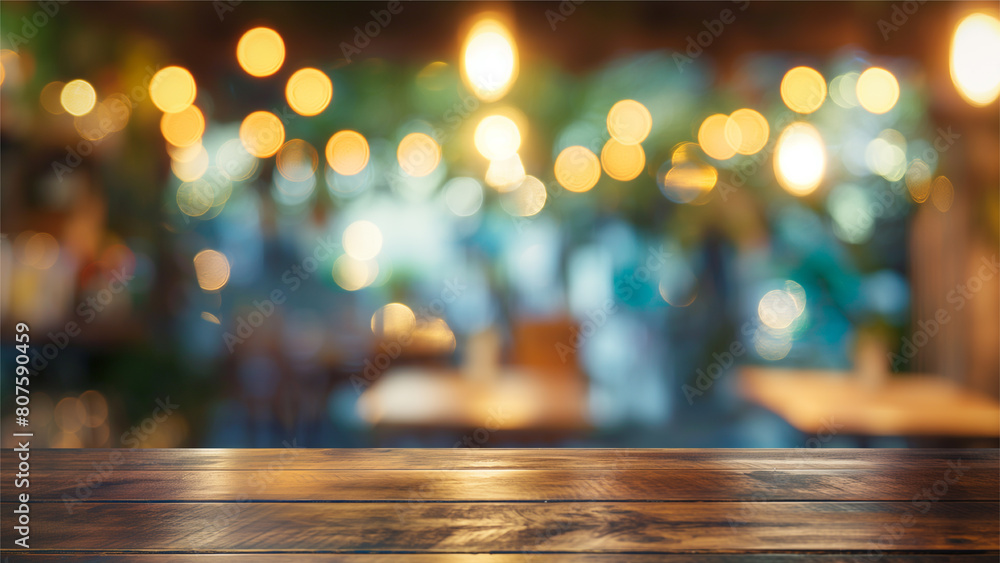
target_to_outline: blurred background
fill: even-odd
[[[30,359],[30,427],[37,447],[693,447],[996,446],[1000,427],[1000,273],[998,265],[1000,30],[995,2],[446,3],[276,3],[223,1],[173,3],[4,2],[0,9],[0,221],[3,446],[15,427],[15,355],[26,352]],[[30,346],[19,349],[14,327],[21,321],[30,326]]]

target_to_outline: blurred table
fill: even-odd
[[[12,561],[221,562],[307,561],[382,562],[405,560],[452,563],[487,562],[772,561],[776,553],[818,561],[876,560],[901,561],[996,561],[1000,547],[998,505],[999,450],[502,450],[458,448],[439,450],[290,449],[252,450],[37,450],[30,453],[30,489],[14,489],[15,451],[2,451],[3,548]],[[30,493],[30,551],[14,550],[15,493]]]
[[[532,370],[510,367],[498,367],[495,374],[488,377],[476,377],[463,370],[406,367],[389,370],[364,391],[358,402],[359,415],[379,428],[433,428],[484,429],[488,431],[572,431],[588,429],[586,383],[577,378],[559,377],[548,378]]]
[[[834,424],[838,434],[861,436],[944,437],[996,438],[1000,435],[1000,404],[991,398],[963,389],[945,378],[926,375],[895,375],[877,384],[871,384],[851,372],[743,367],[740,372],[740,387],[746,397],[776,413],[800,431],[809,434],[828,432]]]

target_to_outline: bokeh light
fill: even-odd
[[[951,181],[946,176],[939,176],[932,182],[930,199],[935,208],[943,213],[948,211],[952,206],[954,199],[954,187]]]
[[[500,115],[490,115],[481,120],[475,131],[474,138],[474,144],[481,155],[491,161],[507,159],[516,154],[521,144],[521,137],[516,123],[507,117]]]
[[[482,206],[484,198],[483,188],[481,184],[473,178],[465,177],[460,177],[450,180],[443,188],[445,202],[450,211],[459,217],[467,217],[475,214]]]
[[[865,152],[865,159],[869,169],[873,173],[893,182],[898,181],[903,178],[906,170],[906,139],[897,131],[888,129],[883,131],[867,145]]]
[[[545,185],[537,178],[528,174],[516,188],[501,195],[501,204],[505,211],[514,216],[525,217],[535,215],[543,209],[547,198]]]
[[[264,77],[272,75],[280,69],[285,59],[285,47],[282,38],[275,30],[264,27],[257,27],[246,32],[239,41],[237,47],[237,59],[241,67],[249,74],[256,77]]]
[[[194,78],[188,70],[177,66],[171,66],[162,69],[155,74],[150,81],[149,90],[150,97],[156,107],[167,113],[176,113],[182,111],[194,102],[197,94],[197,88]]]
[[[160,125],[163,136],[169,143],[177,147],[186,147],[198,143],[205,130],[205,120],[201,111],[195,105],[190,105],[182,111],[174,113],[166,113],[162,116]]]
[[[740,143],[734,148],[736,152],[743,155],[752,155],[763,149],[767,142],[770,134],[769,124],[762,114],[749,108],[735,110],[729,117],[739,130]]]
[[[441,159],[441,149],[438,143],[428,135],[423,133],[410,133],[401,140],[397,150],[397,159],[400,167],[404,173],[414,177],[423,177],[432,173],[437,167]]]
[[[230,139],[221,145],[216,154],[216,167],[232,181],[246,180],[251,177],[257,168],[257,158],[247,151],[240,139]]]
[[[597,156],[590,150],[582,146],[576,145],[564,149],[558,156],[554,165],[556,180],[566,189],[573,192],[585,192],[593,188],[599,180],[601,172],[601,165]]]
[[[44,232],[23,231],[15,241],[15,247],[20,261],[24,264],[38,269],[45,270],[50,268],[57,262],[60,252],[60,247],[58,242],[51,234]]]
[[[67,113],[76,116],[81,116],[86,114],[92,110],[96,103],[96,92],[90,83],[81,79],[77,79],[69,82],[61,89],[60,100],[61,104]]]
[[[115,132],[123,130],[128,123],[132,113],[133,102],[129,97],[121,93],[113,93],[100,104],[109,110],[110,116],[108,125],[111,132]]]
[[[61,101],[61,95],[66,83],[59,81],[53,81],[44,86],[40,93],[39,100],[41,105],[45,111],[55,115],[66,113],[66,110]]]
[[[875,114],[884,114],[893,108],[898,100],[900,91],[898,82],[893,74],[884,68],[872,67],[863,72],[858,79],[856,87],[856,94],[861,106],[868,111]]]
[[[802,122],[796,122],[789,125],[781,134],[777,142],[774,163],[775,174],[780,185],[793,195],[803,196],[812,192],[818,187],[824,176],[826,167],[826,157],[824,143],[818,131],[812,125]]]
[[[73,118],[74,127],[78,133],[82,138],[94,141],[104,138],[107,134],[111,132],[112,120],[112,115],[110,110],[103,103],[99,103],[88,113]]]
[[[87,419],[87,413],[84,405],[77,397],[65,397],[58,402],[54,410],[54,417],[56,425],[65,433],[74,433],[81,429],[84,423]]]
[[[342,243],[346,254],[357,261],[366,261],[375,258],[381,250],[383,242],[382,232],[376,225],[368,221],[361,220],[351,223],[345,230],[342,237]]]
[[[604,170],[611,178],[622,181],[632,180],[640,175],[644,169],[646,160],[644,151],[640,144],[625,145],[613,137],[607,141],[602,150],[600,159]]]
[[[927,200],[931,192],[931,169],[922,159],[915,159],[910,165],[905,174],[905,183],[913,201],[917,203],[922,203]]]
[[[717,160],[726,160],[734,156],[743,143],[741,130],[737,122],[729,116],[722,114],[715,114],[706,118],[701,125],[698,132],[698,143],[706,155]]]
[[[104,396],[99,392],[95,390],[88,390],[81,394],[79,398],[80,403],[84,410],[85,416],[83,422],[84,425],[90,428],[96,428],[100,426],[107,420],[108,414],[108,405]]]
[[[489,165],[484,178],[487,185],[502,193],[516,188],[525,177],[526,173],[522,161],[517,153],[506,159],[490,161]]]
[[[972,105],[979,107],[990,104],[1000,96],[1000,21],[995,17],[981,13],[974,13],[964,18],[956,27],[950,48],[950,71],[952,79],[961,96]]]
[[[189,182],[183,182],[178,188],[175,198],[180,211],[186,215],[192,217],[198,217],[203,215],[215,205],[215,191],[209,183],[202,179],[197,179]]]
[[[178,179],[184,182],[191,182],[202,177],[208,169],[210,162],[209,156],[205,148],[200,143],[191,145],[193,151],[185,153],[185,160],[171,159],[171,170]]]
[[[392,340],[397,340],[411,333],[416,327],[416,318],[414,313],[407,305],[400,303],[390,303],[378,309],[372,316],[370,324],[373,335],[381,339]]]
[[[791,69],[785,74],[780,85],[780,93],[782,99],[788,108],[797,113],[806,114],[812,113],[821,107],[827,95],[827,85],[823,76],[815,69],[804,66],[800,66]]]
[[[284,143],[285,131],[281,121],[275,114],[265,111],[259,111],[249,114],[242,122],[239,133],[240,139],[245,149],[252,155],[258,158],[266,158],[275,154]]]
[[[361,172],[368,163],[370,156],[370,150],[369,145],[365,137],[356,131],[344,130],[336,133],[330,138],[326,146],[325,155],[328,163],[333,170],[339,174],[346,176],[352,176]]]
[[[859,106],[856,91],[856,87],[857,81],[860,75],[855,72],[850,72],[836,76],[830,83],[829,92],[831,100],[836,104],[842,108],[848,109]]]
[[[494,19],[482,19],[471,28],[463,50],[462,67],[462,75],[466,86],[476,97],[487,102],[497,101],[508,92],[517,76],[518,68],[518,55],[514,39],[504,25]]]
[[[291,139],[279,149],[276,159],[276,167],[280,175],[292,182],[304,182],[313,176],[318,167],[318,151],[309,143],[300,139]]]
[[[351,291],[356,291],[367,287],[373,283],[378,275],[378,265],[374,260],[362,261],[345,254],[339,257],[334,263],[332,272],[335,283],[344,290]]]
[[[333,86],[328,76],[318,69],[312,68],[305,68],[297,71],[289,78],[286,87],[286,98],[289,105],[296,113],[305,116],[313,116],[319,114],[329,105],[333,95]]]
[[[205,249],[196,254],[193,260],[197,280],[200,287],[206,291],[217,291],[223,288],[228,282],[230,275],[230,265],[228,260],[224,254],[215,250]]]
[[[761,322],[771,328],[778,329],[785,329],[804,312],[804,291],[800,293],[801,301],[797,300],[795,296],[788,289],[774,290],[768,292],[763,296],[758,305],[758,314]],[[797,283],[792,287],[802,288]]]
[[[718,179],[718,173],[716,169],[702,160],[699,154],[701,149],[694,143],[682,143],[675,148],[669,161],[664,163],[657,172],[657,182],[663,194],[671,201],[684,204],[697,202],[703,199],[714,187]]]
[[[648,109],[638,101],[628,99],[617,102],[613,105],[607,116],[607,126],[609,134],[620,143],[626,145],[633,145],[638,144],[645,140],[652,128],[652,118]]]

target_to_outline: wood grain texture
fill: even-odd
[[[946,468],[950,462],[961,460],[972,467],[1000,468],[1000,449],[915,449],[911,450],[807,448],[793,449],[486,449],[460,448],[432,449],[325,449],[275,448],[271,449],[183,449],[161,450],[92,449],[82,450],[32,450],[32,467],[44,471],[92,472],[95,463],[101,466],[107,464],[119,469],[208,471],[231,470],[265,470],[270,467],[294,465],[296,469],[316,471],[371,470],[559,469],[642,470],[650,469],[687,471],[707,469],[738,470],[805,469],[912,469]],[[14,452],[5,449],[1,454],[5,470],[15,465]]]
[[[102,552],[93,554],[23,554],[17,559],[37,563],[188,563],[272,563],[292,556],[295,563],[399,563],[403,561],[415,563],[618,563],[624,561],[631,563],[765,563],[817,562],[822,563],[857,563],[861,561],[875,561],[874,557],[867,558],[859,554],[823,553],[799,553],[679,554],[590,554],[578,553],[564,554],[542,553],[492,554],[380,554],[376,553],[354,554],[290,554],[286,552],[262,554],[126,554]],[[998,553],[981,554],[959,553],[932,555],[902,552],[882,554],[877,560],[881,562],[934,563],[996,563]]]
[[[424,501],[773,501],[807,500],[872,501],[909,501],[921,490],[916,484],[930,487],[939,481],[940,496],[948,501],[981,500],[1000,497],[1000,480],[995,469],[976,468],[898,470],[757,470],[741,471],[707,470],[688,472],[673,470],[467,470],[463,471],[385,470],[303,471],[282,466],[260,471],[151,471],[123,470],[94,474],[87,501],[397,501],[407,502]],[[58,502],[66,495],[74,498],[79,483],[64,472],[38,472],[32,480],[32,499]],[[16,489],[6,488],[2,500],[13,502]]]
[[[464,563],[654,561],[926,561],[996,561],[1000,550],[1000,451],[987,450],[276,450],[41,450],[31,452],[31,554],[12,551],[14,496],[12,451],[3,452],[2,506],[3,548],[16,561],[311,561],[380,562],[404,560]]]
[[[180,546],[192,551],[416,551],[463,553],[538,551],[543,552],[645,552],[799,550],[867,550],[881,543],[886,550],[1000,549],[997,533],[1000,523],[995,504],[979,502],[939,502],[928,505],[926,513],[917,513],[910,503],[770,502],[747,507],[745,503],[599,503],[156,503],[85,503],[74,508],[71,516],[62,504],[38,504],[31,508],[36,521],[31,541],[50,550],[176,550]],[[900,532],[896,537],[882,527],[899,523]],[[4,548],[13,547],[11,535],[4,535]],[[906,514],[914,516],[909,527],[901,523]]]

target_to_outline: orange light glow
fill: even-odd
[[[193,260],[199,286],[206,291],[217,291],[223,288],[227,284],[230,274],[230,266],[228,260],[225,255],[220,252],[214,250],[206,249],[198,253]]]
[[[292,182],[303,182],[312,177],[318,167],[318,153],[312,145],[302,139],[291,139],[279,149],[276,159],[276,167],[281,175]]]
[[[264,77],[272,75],[280,69],[285,59],[285,47],[282,38],[275,30],[264,27],[257,27],[246,32],[239,41],[237,47],[237,59],[241,67],[249,74],[256,77]]]
[[[61,92],[60,97],[61,104],[65,111],[75,116],[81,116],[90,112],[94,107],[96,103],[96,92],[90,83],[81,79],[71,81],[64,86]]]
[[[297,113],[304,116],[314,116],[326,109],[332,99],[333,93],[332,83],[327,75],[315,68],[305,68],[295,72],[289,79],[286,86],[286,98],[291,108]]]
[[[604,170],[611,178],[621,181],[628,181],[640,176],[645,166],[645,154],[640,144],[623,144],[614,138],[607,141],[602,150],[600,159]]]
[[[611,136],[620,143],[624,145],[633,145],[638,144],[645,140],[652,128],[652,118],[650,112],[642,103],[629,99],[616,102],[607,115],[607,127]]]
[[[199,141],[205,130],[205,120],[201,111],[195,105],[190,105],[178,113],[165,113],[161,119],[161,131],[164,137],[168,142],[177,147],[187,147]]]
[[[431,174],[437,167],[441,158],[441,148],[433,138],[423,133],[410,133],[401,140],[397,150],[397,158],[400,168],[407,174],[414,177],[422,177]]]
[[[597,156],[587,148],[578,145],[566,148],[557,157],[554,168],[557,181],[566,189],[573,192],[585,192],[593,188],[599,180],[601,172],[601,164]]]
[[[370,149],[366,138],[356,131],[346,130],[335,133],[329,140],[326,146],[325,153],[328,164],[337,173],[346,176],[350,176],[360,173],[368,163],[370,155]]]
[[[266,158],[275,154],[283,144],[285,135],[284,127],[280,119],[272,113],[265,111],[258,111],[252,113],[245,118],[240,127],[240,139],[245,149],[252,155],[258,158]]]
[[[825,100],[827,93],[827,85],[823,75],[811,67],[799,66],[788,71],[783,78],[780,87],[780,94],[787,107],[793,111],[803,114],[809,114],[819,109]]]
[[[483,19],[473,26],[463,49],[462,74],[465,84],[474,95],[485,102],[497,101],[509,91],[518,74],[518,53],[513,37],[504,25],[493,19]]]
[[[152,77],[149,87],[150,97],[156,107],[167,113],[176,113],[182,111],[194,102],[197,94],[197,88],[194,78],[188,70],[177,66],[170,66],[160,70]]]
[[[872,67],[863,72],[858,79],[856,87],[856,94],[861,106],[868,111],[875,114],[884,114],[894,107],[899,97],[900,92],[899,85],[894,75],[886,69],[876,67]]]

